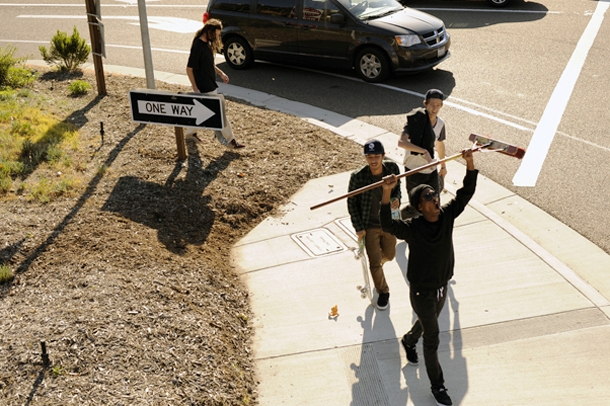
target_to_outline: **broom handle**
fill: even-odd
[[[385,182],[382,180],[352,191],[345,194],[329,200],[310,207],[310,210],[314,210],[316,209],[343,199],[351,197],[380,186]],[[461,152],[456,154],[438,161],[433,162],[414,169],[396,176],[397,179],[404,177],[406,177],[442,163],[456,159],[462,156],[464,152]],[[472,151],[474,152],[486,147],[488,145],[483,145],[473,148]]]

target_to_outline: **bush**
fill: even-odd
[[[8,265],[4,264],[0,264],[0,284],[3,284],[13,279],[13,273],[11,269]]]
[[[68,87],[69,92],[72,96],[76,96],[81,95],[87,93],[87,89],[91,89],[91,85],[89,83],[79,80],[72,82]]]
[[[20,87],[32,82],[35,78],[35,77],[31,70],[16,66],[22,64],[27,60],[28,57],[14,58],[14,54],[17,49],[9,44],[5,49],[0,46],[0,89]]]
[[[8,194],[7,193],[11,191],[12,183],[13,181],[11,177],[5,176],[0,175],[0,193]]]
[[[73,33],[69,38],[66,33],[58,30],[56,35],[52,38],[49,52],[43,45],[38,47],[45,62],[57,65],[63,71],[73,72],[77,70],[79,66],[86,62],[91,52],[91,48],[86,43],[85,39],[81,38],[75,25]]]

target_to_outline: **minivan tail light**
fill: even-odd
[[[208,12],[204,12],[203,15],[203,24],[205,24],[209,19],[209,14]]]

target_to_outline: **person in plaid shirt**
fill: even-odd
[[[388,307],[389,299],[389,288],[383,272],[383,264],[394,259],[396,252],[396,237],[389,233],[382,231],[379,215],[380,203],[383,193],[382,186],[348,198],[347,202],[352,224],[360,241],[364,239],[366,251],[369,261],[369,265],[375,288],[379,294],[377,306],[380,310],[384,310]],[[400,172],[398,164],[388,160],[384,160],[385,152],[382,142],[376,140],[371,140],[364,144],[364,153],[367,164],[351,174],[349,185],[349,192],[379,181],[384,177],[393,174],[398,175]],[[391,195],[393,199],[391,206],[395,211],[399,208],[401,195],[399,179],[397,184],[392,191]]]

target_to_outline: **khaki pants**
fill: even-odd
[[[384,232],[380,229],[366,229],[365,246],[369,261],[369,265],[375,288],[378,293],[386,293],[390,291],[386,281],[383,270],[383,264],[394,259],[396,252],[396,237],[391,234]]]
[[[225,146],[229,146],[229,142],[233,141],[234,137],[231,125],[227,118],[225,110],[225,99],[221,94],[219,97],[222,103],[222,110],[223,130],[214,130],[215,135],[220,143]],[[185,135],[189,135],[193,133],[197,132],[197,130],[193,128],[187,128],[185,134]],[[210,95],[217,95],[218,93],[216,89],[214,91],[203,94]]]

